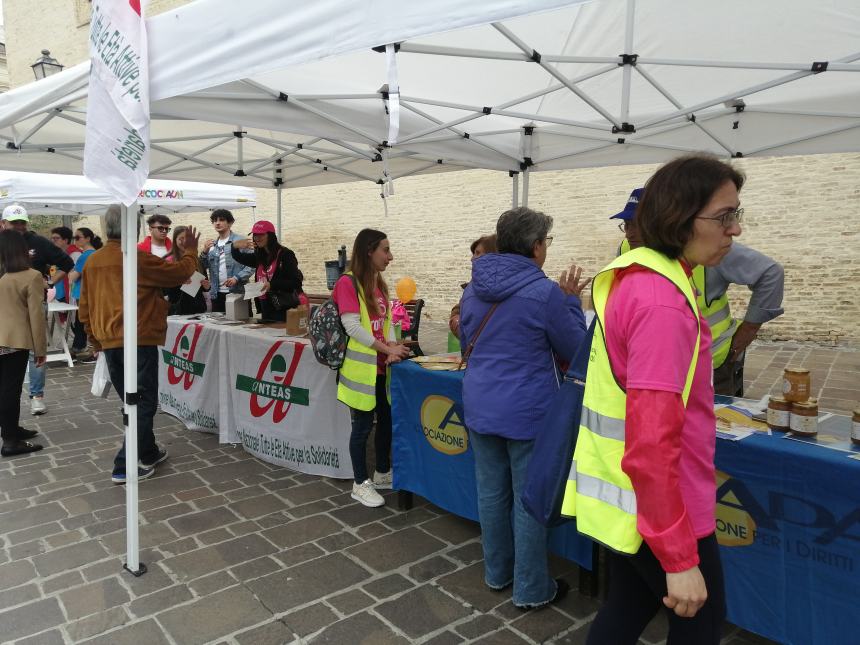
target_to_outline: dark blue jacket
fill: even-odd
[[[463,387],[465,423],[471,431],[527,441],[535,437],[552,398],[558,389],[561,377],[556,369],[554,355],[563,361],[571,361],[587,331],[579,297],[565,295],[557,284],[549,279],[531,259],[516,254],[487,254],[472,262],[472,281],[466,288],[461,303],[460,333],[462,346],[465,350],[493,303],[500,303],[477,340],[468,362]]]

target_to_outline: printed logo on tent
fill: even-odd
[[[273,420],[276,424],[285,418],[293,404],[309,406],[309,389],[293,386],[293,380],[306,346],[302,344],[278,341],[269,349],[260,366],[255,377],[237,374],[235,388],[251,394],[249,405],[252,416],[256,418],[262,417],[272,410]],[[292,350],[292,356],[287,356]]]
[[[436,395],[429,395],[422,404],[420,416],[424,436],[434,449],[445,454],[452,455],[464,453],[468,448],[468,436],[466,428],[462,421],[463,417],[462,407],[447,397]]]
[[[719,544],[723,546],[746,546],[753,543],[756,532],[756,524],[753,518],[745,509],[741,500],[738,496],[736,488],[733,484],[734,480],[727,474],[716,470],[717,496],[716,519],[716,533]]]
[[[167,372],[168,382],[172,385],[177,385],[182,381],[184,390],[189,390],[193,384],[195,376],[202,376],[205,368],[205,363],[193,361],[199,338],[203,328],[200,324],[187,323],[180,330],[175,338],[172,351],[162,350],[163,362],[168,365]]]
[[[139,191],[139,198],[158,199],[183,199],[183,191],[175,190],[158,190],[149,189]]]

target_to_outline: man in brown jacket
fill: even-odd
[[[147,252],[137,249],[138,277],[138,405],[138,478],[144,479],[152,475],[156,465],[167,459],[167,452],[155,442],[153,422],[157,407],[158,379],[158,346],[165,343],[168,306],[161,289],[183,284],[196,271],[199,234],[192,226],[185,235],[184,254],[178,262],[170,263]],[[112,205],[107,211],[104,221],[107,244],[89,257],[82,274],[82,288],[78,314],[95,351],[104,351],[111,382],[122,400],[124,396],[122,248],[120,243],[122,214],[119,205]],[[113,483],[124,484],[126,479],[125,446],[125,441],[116,456],[112,476]]]

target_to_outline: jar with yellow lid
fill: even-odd
[[[793,403],[807,401],[811,392],[811,379],[809,370],[804,368],[794,368],[788,367],[784,369],[783,386],[783,395],[786,400]]]
[[[813,437],[818,434],[818,406],[817,401],[792,402],[791,413],[790,428],[793,433],[803,436]]]
[[[767,425],[772,430],[785,432],[790,431],[791,403],[782,397],[775,396],[771,396],[768,403],[767,412]]]

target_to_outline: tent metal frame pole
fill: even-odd
[[[809,140],[842,132],[853,129],[860,128],[860,122],[853,124],[848,124],[811,134],[806,135],[778,143],[771,144],[747,151],[744,151],[744,156],[752,156],[768,150],[798,143]]]
[[[479,134],[471,134],[468,140],[493,152],[499,155],[510,162],[517,162],[518,160],[512,156],[505,153],[501,150],[489,144],[478,139],[477,136],[487,136],[483,132]],[[411,105],[407,102],[401,99],[401,106],[426,119],[439,125],[442,121],[434,117]],[[465,133],[453,127],[447,127],[457,137],[462,138]],[[421,143],[427,143],[426,139]]]
[[[244,132],[241,126],[237,126],[233,134],[236,139],[237,149],[237,168],[235,176],[245,176],[244,165],[244,141],[243,143]]]
[[[525,168],[522,172],[523,177],[522,200],[521,206],[528,207],[529,187],[529,168]]]
[[[657,81],[647,72],[637,66],[636,70],[641,76],[678,109],[683,109],[683,105],[672,95]],[[710,131],[697,119],[692,123],[730,154],[731,156],[736,152],[732,147],[722,140],[716,135]]]
[[[622,93],[621,102],[621,120],[623,124],[629,122],[630,95],[631,88],[632,64],[627,63],[623,65]],[[624,53],[628,56],[633,53],[634,27],[635,9],[635,0],[627,0],[626,20],[625,29],[625,46]]]
[[[360,94],[300,94],[290,95],[290,99],[294,97],[301,100],[346,100],[361,99],[365,100],[369,99],[373,100],[377,100],[381,97],[381,93],[377,92],[378,93]]]
[[[126,478],[126,562],[123,568],[138,577],[146,572],[146,566],[139,561],[138,490],[138,424],[137,411],[138,389],[138,344],[137,251],[138,221],[136,202],[130,207],[121,205],[122,220],[121,225],[123,264],[123,329],[124,403]]]
[[[19,146],[23,144],[32,136],[37,132],[49,122],[57,115],[57,112],[52,112],[48,114],[41,120],[25,135],[19,140],[15,143]]]
[[[806,110],[783,108],[758,108],[751,106],[747,106],[744,111],[747,113],[777,114],[797,116],[856,119],[860,119],[860,112],[856,113],[842,113],[822,111]]]
[[[277,208],[276,212],[277,224],[277,233],[279,240],[282,236],[282,189],[280,185],[276,189],[276,200]]]
[[[397,180],[406,177],[422,172],[436,166],[443,165],[436,162],[430,162],[425,165],[399,175],[391,175],[390,178],[391,181]]]
[[[538,65],[557,80],[563,84],[573,93],[588,105],[610,123],[620,129],[621,125],[610,112],[568,80],[565,76],[554,67],[541,59],[537,61]],[[529,46],[501,23],[496,22],[491,25],[522,51],[530,56],[536,51]]]
[[[220,139],[212,144],[196,151],[187,156],[187,159],[182,158],[153,170],[149,173],[152,175],[162,172],[182,162],[183,160],[188,160],[193,159],[200,155],[228,142],[234,139],[233,135],[227,136],[222,135]],[[158,144],[158,141],[152,140],[150,144]],[[182,156],[177,154],[176,156]]]
[[[305,159],[311,163],[327,167],[331,170],[355,177],[356,178],[369,181],[376,183],[377,179],[362,174],[345,168],[342,166],[335,164],[330,164],[327,162],[320,160],[317,164],[317,160],[298,151],[293,154],[296,156]]]
[[[512,208],[516,208],[518,206],[519,180],[519,172],[511,172],[510,175],[512,179]]]
[[[520,54],[504,51],[449,47],[404,42],[400,44],[400,52],[422,54],[468,58],[477,58],[495,60],[505,60],[517,62],[533,62],[531,52]],[[568,56],[542,53],[540,59],[555,63],[617,64],[617,57],[602,57]]]
[[[413,103],[432,105],[439,107],[449,107],[455,109],[471,110],[473,114],[429,128],[399,140],[398,145],[445,128],[488,115],[480,107],[463,105],[418,98],[401,96],[401,102],[406,101]],[[505,115],[504,111],[508,108],[536,98],[545,96],[565,88],[564,84],[558,83],[541,90],[517,97],[492,108],[492,113]],[[569,81],[574,84],[579,83],[615,70],[618,64],[617,59],[613,59],[612,63],[601,68],[574,78]],[[589,124],[582,124],[582,126],[603,131],[605,128]]]
[[[654,65],[736,69],[755,69],[775,71],[803,71],[810,72],[811,62],[787,63],[736,61],[716,61],[685,59],[668,59],[643,57],[638,59],[637,64]],[[843,62],[828,62],[827,71],[860,72],[860,65]]]
[[[736,92],[705,101],[683,110],[678,111],[638,124],[637,128],[644,128],[664,122],[678,116],[684,116],[709,107],[744,97],[775,87],[777,87],[815,74],[811,71],[798,72],[756,85],[741,89]],[[860,58],[860,53],[856,53],[835,62],[851,62]]]
[[[217,134],[193,136],[181,137],[170,137],[159,139],[152,139],[150,143],[157,143],[161,144],[168,143],[184,142],[217,139],[223,138],[223,133],[217,133]]]

